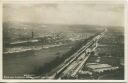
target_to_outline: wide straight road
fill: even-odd
[[[48,78],[52,79],[50,78],[57,79],[61,79],[67,77],[67,78],[70,77],[76,77],[78,72],[83,66],[86,62],[91,54],[90,53],[97,47],[96,43],[101,39],[107,30],[105,29],[103,32],[97,35],[85,45],[70,57],[69,58],[65,60],[65,62],[61,64],[61,68],[57,71],[51,76]],[[87,53],[88,48],[90,50],[91,51]]]

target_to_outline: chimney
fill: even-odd
[[[32,30],[32,38],[34,38],[34,32]]]

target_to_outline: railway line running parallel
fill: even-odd
[[[96,49],[97,45],[95,46],[95,42],[96,44],[98,40],[99,41],[103,36],[107,30],[105,28],[105,31],[99,34],[94,37],[83,46],[77,51],[67,59],[61,64],[60,65],[60,69],[59,69],[54,73],[51,75],[44,78],[45,79],[60,79],[64,77],[64,76],[68,76],[75,77],[79,70],[82,69],[83,66],[88,59],[91,55],[90,53],[95,49]],[[91,50],[88,51],[88,49],[91,47]],[[94,46],[93,49],[91,46]],[[43,78],[42,76],[41,78]]]
[[[90,55],[91,54],[87,54],[86,51],[89,47],[96,43],[97,43],[97,41],[101,39],[105,33],[105,31],[96,36],[85,45],[70,57],[66,60],[65,61],[63,64],[64,65],[60,68],[62,69],[60,69],[55,73],[53,78],[57,79],[61,79],[62,78],[65,76],[69,76],[70,75],[72,77],[74,77],[77,73],[83,66],[85,62],[86,62]],[[93,49],[90,50],[92,50],[96,49],[96,45]]]

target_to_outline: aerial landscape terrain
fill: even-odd
[[[124,80],[124,69],[125,65],[124,60],[124,39],[123,10],[123,4],[120,3],[116,4],[105,4],[105,2],[99,3],[99,4],[94,2],[89,4],[77,3],[70,3],[66,4],[62,2],[63,3],[43,4],[23,4],[25,5],[17,4],[4,4],[3,9],[4,16],[3,17],[3,75],[3,79],[52,79],[56,80],[58,79],[65,80],[69,79],[90,80]]]
[[[4,62],[4,73],[5,77],[8,76],[21,76],[21,77],[25,75],[36,76],[41,75],[42,77],[50,74],[58,70],[58,69],[55,68],[65,61],[65,59],[66,59],[72,55],[82,47],[82,45],[86,45],[87,41],[91,41],[88,39],[92,39],[96,34],[100,33],[105,30],[99,26],[79,25],[80,26],[76,25],[74,26],[80,27],[76,30],[73,28],[72,30],[73,25],[70,26],[62,25],[62,27],[67,28],[68,32],[61,31],[57,32],[45,32],[46,35],[45,35],[41,37],[36,36],[36,32],[29,30],[27,36],[20,38],[21,36],[24,36],[24,33],[19,37],[19,31],[17,35],[17,31],[12,34],[13,35],[7,35],[4,40],[5,40],[4,44],[4,52],[3,50],[4,56],[3,60]],[[89,58],[86,63],[81,70],[77,73],[77,77],[66,77],[67,75],[61,78],[64,79],[68,79],[66,78],[77,79],[75,78],[85,79],[85,77],[87,77],[86,79],[107,79],[107,74],[110,78],[114,77],[113,79],[122,79],[123,77],[124,59],[124,48],[123,31],[117,30],[112,30],[111,28],[107,28],[107,30],[103,38],[98,41],[98,46],[93,52],[92,50],[93,53]],[[12,39],[6,38],[9,36],[16,36],[14,35],[15,33],[18,38]],[[121,78],[115,77],[116,76],[117,75],[121,75]],[[98,27],[95,30],[95,32],[93,27]],[[89,46],[89,48],[94,48],[93,46]],[[86,32],[84,30],[86,28]],[[6,29],[6,28],[7,27],[3,28]],[[45,27],[44,28],[46,31]],[[90,27],[88,28],[85,27]],[[91,29],[92,26],[92,31]],[[15,31],[15,27],[14,30]]]

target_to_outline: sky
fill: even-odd
[[[36,23],[53,24],[79,24],[96,25],[100,25],[105,26],[103,25],[116,26],[124,26],[124,9],[123,4],[117,3],[111,3],[101,2],[103,3],[95,2],[80,2],[78,3],[72,2],[68,3],[63,2],[59,3],[41,3],[35,4],[31,3],[27,4],[16,4],[12,3],[4,4],[3,7],[3,20],[4,22],[8,21],[19,22],[25,22]]]

